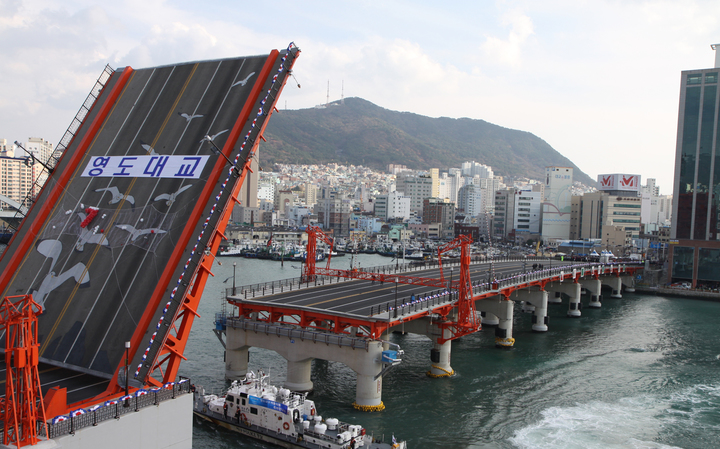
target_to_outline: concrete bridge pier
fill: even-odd
[[[622,281],[620,277],[612,275],[610,276],[605,276],[601,277],[602,283],[612,288],[611,298],[615,298],[619,299],[623,297],[621,293],[622,289]]]
[[[533,313],[532,324],[532,330],[535,332],[545,332],[548,330],[548,326],[549,319],[547,315],[548,292],[544,290],[525,289],[518,291],[518,297],[523,297],[526,304],[531,304]],[[524,306],[522,310],[526,310]]]
[[[231,380],[238,380],[242,378],[247,374],[249,358],[249,346],[241,346],[231,350],[229,345],[226,345],[225,354],[225,378]]]
[[[561,283],[557,282],[547,283],[545,287],[548,292],[551,293],[550,296],[558,296],[565,292],[569,297],[569,307],[567,315],[569,317],[581,317],[581,295],[582,289],[580,284],[576,282],[567,282]]]
[[[308,358],[301,360],[287,360],[287,377],[284,386],[292,391],[305,392],[313,391],[313,384],[311,380],[311,376],[312,358]]]
[[[446,377],[454,375],[455,373],[450,364],[451,358],[451,340],[447,340],[441,344],[438,337],[449,338],[451,337],[451,333],[449,329],[444,329],[433,322],[430,332],[434,335],[430,336],[433,341],[433,346],[431,350],[431,368],[427,373],[428,376],[436,378],[441,377]]]
[[[601,308],[601,281],[598,279],[581,279],[580,282],[583,288],[587,290],[590,295],[590,302],[587,307],[594,308]]]
[[[486,326],[493,327],[497,326],[499,324],[499,320],[497,316],[489,312],[481,312],[481,322],[482,326]]]
[[[495,329],[495,343],[497,348],[511,349],[514,345],[515,340],[512,336],[513,328],[513,322],[514,302],[504,296],[499,295],[487,299],[481,300],[476,302],[476,309],[485,313],[494,315],[498,319],[498,323]]]
[[[629,293],[635,292],[635,287],[634,289],[635,281],[635,277],[630,275],[625,275],[620,277],[622,284],[625,288],[625,291]]]
[[[561,304],[562,302],[562,292],[560,291],[555,291],[548,295],[548,303],[551,304]]]
[[[286,327],[281,325],[275,326],[271,325],[258,332],[228,326],[226,330],[226,378],[239,378],[248,371],[248,347],[258,347],[275,351],[287,360],[287,379],[285,386],[293,390],[304,391],[312,390],[313,385],[310,379],[311,363],[314,358],[335,361],[343,363],[353,370],[357,376],[355,408],[364,411],[377,411],[385,409],[382,400],[382,360],[383,342],[376,340],[367,342],[366,349],[350,345],[329,344],[327,339],[333,334],[325,334],[314,331],[307,333],[313,338],[303,338],[280,336],[276,329]]]

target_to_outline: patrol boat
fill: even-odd
[[[205,394],[204,388],[197,386],[193,390],[194,398],[193,412],[198,417],[250,437],[287,448],[317,449],[321,448],[334,449],[408,449],[405,441],[396,441],[393,434],[387,442],[368,434],[362,426],[345,423],[333,418],[324,419],[318,412],[313,401],[306,398],[307,393],[296,393],[286,389],[268,385],[267,380],[269,376],[260,371],[256,374],[250,371],[242,381],[234,381],[224,396]]]

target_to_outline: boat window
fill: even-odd
[[[246,399],[242,399],[242,405],[245,406],[246,404]]]
[[[234,402],[234,396],[228,394],[226,400],[227,398],[227,401],[231,403]]]
[[[257,415],[258,413],[258,409],[255,407],[251,407],[250,409],[250,413],[254,415]]]
[[[240,398],[236,398],[236,404],[238,404],[239,406],[240,402]],[[244,404],[244,399],[243,402]]]
[[[248,394],[247,396],[247,393],[240,393],[240,397],[245,398],[247,398]]]

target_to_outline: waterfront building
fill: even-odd
[[[570,220],[571,210],[573,175],[573,169],[569,167],[563,167],[551,166],[546,168],[545,181],[545,195],[542,212],[542,237],[546,244],[560,240],[567,240],[570,235]]]
[[[720,71],[720,43],[712,46],[715,51],[715,64],[713,68],[682,71],[681,78],[673,195],[672,223],[669,256],[670,269],[669,282],[691,282],[693,286],[709,285],[715,286],[720,284],[720,180],[720,137],[718,133],[718,106],[720,102],[720,90],[717,85]]]
[[[0,139],[0,194],[29,208],[39,193],[47,176],[43,169],[42,165],[29,158],[27,154],[13,144],[8,144],[7,139]],[[40,148],[36,147],[32,152],[37,158],[49,156],[52,151],[52,146],[48,144],[50,149],[46,146]],[[5,209],[9,207],[7,203],[0,201],[0,208]],[[42,138],[34,140],[45,142]]]
[[[326,232],[332,232],[337,236],[348,236],[350,229],[350,217],[353,210],[352,205],[352,201],[339,195],[334,198],[327,198],[318,201],[315,207],[315,212],[318,217],[318,221]]]
[[[411,198],[410,210],[422,214],[423,212],[423,201],[428,198],[432,198],[432,178],[427,175],[419,175],[412,172],[403,172],[397,175],[396,184],[396,191],[404,193],[404,196]]]
[[[452,239],[454,235],[454,228],[455,204],[451,202],[447,202],[438,198],[427,198],[424,200],[422,220],[424,224],[439,224],[439,238],[446,239]]]
[[[531,238],[536,238],[540,233],[542,202],[542,197],[540,192],[535,192],[528,190],[521,190],[515,195],[513,219],[513,225],[512,227],[515,232],[515,241],[525,241]]]
[[[606,227],[618,227],[630,233],[630,237],[636,239],[640,237],[642,197],[633,196],[621,196],[613,195],[607,192],[598,191],[578,196],[573,196],[571,204],[571,220],[569,236],[571,240],[601,239],[605,238]]]
[[[478,213],[484,212],[483,203],[483,192],[480,188],[473,184],[469,184],[460,188],[458,192],[457,209],[463,211],[466,215],[473,216],[480,214]]]
[[[386,195],[379,195],[375,201],[375,216],[383,220],[402,220],[409,219],[411,215],[410,206],[411,202],[411,198],[406,196],[401,192],[395,191],[396,192],[391,192]]]
[[[503,239],[509,236],[513,229],[515,208],[516,192],[514,188],[511,189],[503,189],[495,191],[495,212],[493,216],[492,235],[494,239]]]

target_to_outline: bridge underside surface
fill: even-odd
[[[296,55],[295,46],[266,55],[180,64],[135,70],[127,66],[111,75],[0,261],[0,290],[3,296],[30,294],[45,308],[39,318],[38,335],[40,360],[48,364],[40,375],[67,377],[66,370],[92,376],[92,382],[85,379],[87,398],[125,368],[125,342],[130,342],[130,366],[139,368],[134,378],[141,385],[173,326],[184,297],[189,294],[209,237],[205,231],[216,229],[220,213],[235,200],[232,195],[239,173],[271,112]],[[233,175],[227,157],[239,168]],[[211,151],[216,145],[226,157]]]

